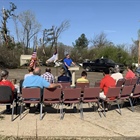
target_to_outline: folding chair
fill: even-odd
[[[81,93],[85,92],[84,91],[84,88],[87,87],[89,87],[89,83],[76,83],[76,88],[81,88]]]
[[[100,80],[96,81],[95,82],[94,88],[95,87],[100,87]]]
[[[14,98],[14,95],[11,88],[8,86],[1,85],[0,88],[0,105],[12,105],[12,110],[11,121],[13,121],[14,113],[14,108],[16,102],[16,114],[17,114],[17,105],[16,101],[17,102],[16,98]],[[2,111],[1,113],[3,113]]]
[[[121,113],[121,111],[120,106],[118,100],[120,95],[121,87],[109,87],[109,88],[106,95],[106,99],[102,101],[104,101],[103,103],[104,113],[105,115],[105,108],[104,104],[105,100],[107,103],[112,103],[113,102],[117,103],[118,108],[119,110],[120,115]],[[111,105],[112,104],[110,104],[110,105]]]
[[[125,81],[123,85],[126,86],[132,85],[131,84],[132,78],[128,78],[130,79],[125,79]]]
[[[116,84],[116,87],[122,87],[125,81],[125,78],[121,78],[123,79],[119,79]]]
[[[40,120],[42,119],[41,109],[42,105],[41,104],[42,104],[41,99],[41,89],[36,87],[31,87],[33,88],[22,88],[22,96],[21,103],[20,114],[20,118],[21,120],[21,115],[23,111],[23,105],[24,103],[35,104],[40,104]]]
[[[72,104],[70,105],[75,104],[81,105],[80,106],[80,115],[82,120],[83,116],[83,112],[81,98],[81,88],[66,88],[62,91],[64,92],[63,100],[62,104],[63,102],[62,106],[64,104]]]
[[[134,86],[137,84],[138,78],[139,77],[135,77],[131,79],[131,85],[135,85]]]
[[[131,101],[133,101],[132,104],[134,104],[134,101],[140,97],[140,84],[136,84],[133,91],[132,96],[129,97],[134,100]]]
[[[42,102],[44,105],[49,104],[56,104],[61,105],[60,110],[60,119],[62,119],[63,111],[62,104],[62,99],[61,98],[62,94],[61,96],[62,93],[60,88],[49,88],[51,89],[47,88],[49,89],[45,88],[44,87],[43,94],[43,102]],[[41,115],[42,113],[42,107],[41,108]],[[40,105],[42,106],[42,104]],[[42,120],[42,117],[41,118]]]
[[[133,105],[130,97],[132,93],[134,86],[135,85],[131,85],[127,86],[123,86],[120,96],[120,100],[124,100],[122,101],[126,100],[130,100],[129,101],[133,112],[134,110]],[[122,103],[122,105],[123,105],[123,104]]]
[[[70,88],[71,83],[69,82],[64,82],[60,81],[57,83],[61,83],[62,87],[62,90],[66,88]]]
[[[82,101],[82,103],[97,103],[99,107],[99,99],[100,87],[85,87],[84,90]]]

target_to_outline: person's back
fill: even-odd
[[[14,97],[15,88],[11,81],[7,80],[9,73],[7,70],[2,70],[1,73],[0,77],[1,77],[0,81],[0,85],[3,85],[8,86],[12,89],[13,93],[12,97],[13,96]],[[9,113],[10,113],[11,110],[10,105],[6,105],[6,112]]]
[[[127,66],[127,71],[125,77],[125,79],[134,78],[135,77],[135,73],[132,71],[132,67],[131,66]]]
[[[62,85],[60,84],[50,83],[40,76],[41,74],[41,69],[38,67],[36,67],[33,72],[33,75],[26,78],[23,82],[22,87],[36,87],[45,88],[43,87],[48,88],[62,87]]]
[[[52,73],[51,75],[51,69],[50,68],[46,68],[45,73],[40,76],[42,77],[50,83],[54,83],[54,77]]]
[[[119,72],[119,68],[115,68],[114,71],[116,73],[111,74],[111,76],[116,82],[116,84],[118,80],[123,78],[123,75]]]
[[[44,88],[42,87],[47,87],[51,84],[48,82],[46,82],[46,80],[40,76],[41,72],[39,69],[38,71],[35,71],[34,70],[33,75],[26,77],[26,78],[23,82],[22,86],[25,87],[37,87]]]
[[[116,82],[109,74],[108,70],[107,70],[105,71],[104,72],[104,77],[101,79],[100,86],[101,89],[104,93],[105,96],[107,92],[109,87],[115,87]]]
[[[11,88],[14,93],[15,88],[11,81],[7,80],[9,73],[7,70],[2,70],[1,74],[0,85],[5,85],[11,87]]]
[[[33,75],[33,69],[34,71],[33,67],[28,67],[28,71],[29,73],[24,75],[24,79],[29,76]]]
[[[69,77],[65,75],[65,71],[62,67],[62,69],[60,69],[60,74],[61,74],[58,78],[58,82],[70,82],[70,77]]]
[[[81,76],[81,78],[78,78],[76,82],[79,83],[89,83],[89,80],[87,78],[87,73],[84,71],[82,71]]]

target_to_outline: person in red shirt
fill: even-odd
[[[101,91],[99,95],[99,98],[105,100],[106,99],[106,95],[109,87],[115,87],[115,85],[116,81],[109,75],[109,70],[107,69],[106,68],[103,72],[104,77],[101,79],[100,86]],[[105,108],[107,111],[107,104],[105,101]]]
[[[135,73],[132,71],[132,67],[131,66],[127,66],[127,71],[125,77],[125,79],[134,78],[135,77]]]
[[[8,80],[7,80],[9,73],[7,70],[2,70],[1,73],[0,85],[4,85],[8,86],[12,89],[13,93],[13,97],[14,96],[15,86],[11,83],[13,82],[11,82]],[[10,110],[10,105],[6,105],[6,112],[10,112],[11,108]]]

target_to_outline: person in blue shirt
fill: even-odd
[[[41,74],[41,69],[38,67],[36,67],[33,72],[33,75],[30,76],[26,78],[23,82],[22,87],[40,87],[41,89],[45,88],[49,88],[62,87],[62,85],[60,84],[54,83],[50,83],[40,76]]]
[[[65,70],[65,74],[69,76],[71,80],[71,76],[72,77],[70,70],[69,72],[69,68],[71,65],[72,63],[75,67],[75,64],[70,57],[70,55],[68,54],[66,54],[66,58],[64,58],[63,63],[64,64],[63,67]]]
[[[59,87],[62,88],[62,85],[59,83],[50,83],[44,79],[44,78],[40,76],[41,74],[41,69],[38,67],[36,67],[33,72],[33,75],[26,77],[23,82],[22,86],[23,88],[30,87],[40,87],[42,89],[41,92],[41,97],[42,99],[43,91],[42,93],[43,89],[44,88],[55,88]],[[39,104],[38,103],[37,110],[37,112],[40,108]],[[30,107],[30,104],[26,104],[26,107]]]

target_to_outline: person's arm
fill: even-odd
[[[62,88],[62,85],[59,83],[54,83],[50,84],[51,85],[47,88],[58,88],[56,87]]]
[[[64,63],[67,68],[69,68],[69,67],[65,61]]]
[[[50,83],[44,79],[42,78],[43,83],[43,87],[48,88],[54,88],[58,87],[62,88],[62,85],[59,83]]]

